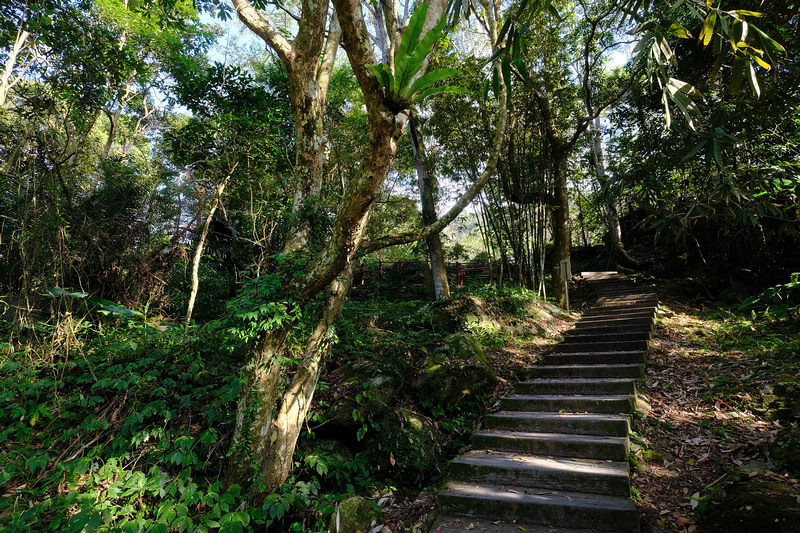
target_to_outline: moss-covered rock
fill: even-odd
[[[753,409],[761,413],[769,420],[789,420],[800,417],[800,376],[783,380],[777,383],[765,385],[760,392],[760,396],[755,399],[755,403]]]
[[[430,396],[439,404],[445,406],[456,406],[481,394],[488,394],[493,391],[497,381],[495,373],[477,339],[472,335],[465,333],[457,333],[450,336],[446,349],[433,354],[425,362],[424,371],[418,384],[423,397]]]
[[[710,506],[706,519],[707,525],[705,530],[709,533],[748,533],[764,531],[779,533],[800,532],[800,507],[794,494],[794,488],[789,485],[767,480],[761,477],[755,477],[747,480],[735,482],[727,488],[725,497],[716,505]]]
[[[361,427],[364,420],[377,418],[387,411],[397,395],[399,387],[394,380],[384,375],[379,374],[365,380],[361,389],[354,398],[343,399],[329,408],[326,417],[333,425],[349,428]]]
[[[338,532],[367,533],[371,531],[373,516],[373,506],[371,502],[359,496],[353,496],[342,501],[331,517],[328,528],[330,532]]]
[[[793,426],[779,431],[776,438],[770,446],[769,451],[772,459],[800,473],[800,428]]]
[[[653,448],[642,449],[641,454],[642,460],[648,462],[662,464],[665,460],[665,455],[657,449]]]

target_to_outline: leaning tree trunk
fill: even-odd
[[[189,327],[197,295],[199,291],[199,268],[201,260],[205,247],[205,243],[214,214],[219,205],[224,190],[230,178],[238,163],[237,162],[227,177],[216,187],[213,201],[211,207],[204,223],[203,227],[195,253],[193,260],[192,273],[192,285],[184,325],[185,329]]]
[[[282,402],[268,435],[269,449],[266,453],[270,460],[263,467],[264,482],[267,486],[274,487],[280,486],[290,475],[294,464],[294,451],[296,443],[310,407],[315,389],[320,377],[334,337],[334,324],[340,315],[352,281],[354,263],[350,261],[342,274],[331,282],[328,297],[322,315],[309,340],[296,372],[289,386],[283,394]]]
[[[416,165],[422,208],[422,221],[423,227],[435,223],[438,218],[436,199],[438,184],[435,176],[430,170],[419,121],[417,114],[412,112],[409,119],[410,132]],[[441,234],[437,232],[427,237],[426,242],[428,246],[435,299],[440,300],[450,297],[450,290],[447,276],[446,267],[441,239]]]
[[[632,258],[625,249],[622,237],[622,233],[616,199],[610,190],[606,190],[603,200],[607,231],[609,236],[609,249],[608,268],[614,268],[621,262],[626,262],[630,265],[639,268],[641,263]],[[598,180],[601,184],[605,184],[608,179],[606,171],[605,155],[602,146],[600,116],[596,115],[588,131],[591,141],[594,165]]]

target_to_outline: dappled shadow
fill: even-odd
[[[794,484],[799,482],[788,472],[779,470],[769,457],[767,448],[781,426],[776,422],[767,420],[753,409],[763,385],[777,379],[787,361],[776,366],[771,350],[755,343],[742,344],[740,349],[730,349],[725,325],[699,316],[696,309],[669,302],[661,308],[648,364],[644,392],[650,400],[650,410],[634,424],[639,434],[633,485],[641,495],[640,509],[644,515],[644,523],[658,531],[703,531],[702,514],[729,482],[744,476],[760,476]]]

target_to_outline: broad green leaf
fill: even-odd
[[[421,69],[426,58],[428,57],[432,50],[434,45],[443,34],[446,24],[446,18],[443,16],[433,28],[424,36],[415,49],[412,55],[415,67],[414,75]]]
[[[408,99],[413,95],[419,91],[425,90],[438,82],[458,74],[460,72],[456,69],[443,68],[428,72],[416,80],[412,86],[403,94],[403,99]]]
[[[427,14],[428,4],[423,1],[414,11],[408,24],[401,37],[401,42],[396,53],[396,57],[401,57],[412,53],[419,42]]]
[[[421,65],[416,65],[416,61],[415,52],[420,48],[420,37],[424,25],[428,7],[428,3],[421,3],[413,13],[408,25],[403,32],[400,45],[395,55],[395,67],[394,84],[391,89],[392,96],[398,96],[404,87],[408,85],[415,74],[420,69]]]
[[[393,76],[390,70],[387,65],[383,64],[377,65],[367,65],[375,73],[379,83],[385,88],[390,91],[391,91],[393,80]]]

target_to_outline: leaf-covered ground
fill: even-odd
[[[794,485],[798,483],[793,473],[779,468],[769,456],[768,448],[781,426],[780,422],[767,420],[762,412],[761,391],[768,384],[798,373],[800,359],[796,320],[773,320],[762,314],[753,320],[720,311],[713,312],[662,298],[656,334],[652,344],[644,391],[650,402],[650,410],[636,424],[638,447],[633,475],[633,486],[642,498],[638,504],[643,516],[644,530],[703,532],[703,517],[710,506],[717,505],[727,485],[742,476],[763,476]]]

